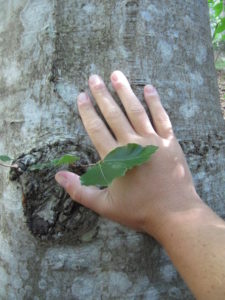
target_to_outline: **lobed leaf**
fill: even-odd
[[[92,185],[96,185],[100,186],[105,187],[111,184],[114,179],[118,177],[124,176],[126,172],[134,167],[142,164],[149,160],[151,156],[158,148],[158,147],[151,145],[144,147],[140,145],[136,144],[129,144],[125,146],[118,147],[113,150],[101,161],[92,167],[89,168],[87,172],[80,177],[81,184],[87,186]]]

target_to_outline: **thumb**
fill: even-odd
[[[107,193],[107,189],[101,190],[98,188],[93,186],[89,187],[81,185],[80,181],[80,177],[76,174],[71,172],[65,171],[59,171],[55,176],[56,181],[63,187],[73,200],[74,200],[84,206],[91,209],[97,213],[101,215],[105,215],[105,214],[108,209]]]

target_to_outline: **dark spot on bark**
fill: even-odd
[[[86,171],[86,165],[97,161],[98,157],[95,151],[87,146],[82,146],[82,144],[75,144],[70,140],[66,140],[47,145],[38,149],[34,149],[29,152],[18,157],[15,161],[19,166],[22,171],[11,169],[10,176],[10,180],[16,180],[21,184],[23,194],[21,198],[28,227],[33,235],[39,238],[43,241],[54,241],[72,244],[77,243],[84,234],[95,227],[98,219],[97,215],[88,209],[73,201],[69,196],[56,182],[54,178],[57,171],[61,169],[67,169],[80,175]],[[81,158],[75,165],[58,168],[53,167],[40,170],[32,171],[28,168],[34,164],[47,162],[60,157],[65,154],[72,154]]]
[[[132,9],[136,9],[140,6],[139,5],[138,1],[129,1],[126,3],[126,7]]]
[[[206,178],[214,175],[217,176],[218,172],[218,166],[215,162],[213,157],[217,158],[220,152],[224,147],[223,136],[221,133],[213,132],[213,131],[203,137],[199,137],[199,139],[191,137],[189,140],[184,140],[180,141],[181,148],[184,152],[192,174],[196,177],[195,184],[196,189],[199,195],[204,199],[204,189],[205,189],[203,180],[198,178],[198,174],[201,173],[206,175]],[[221,215],[223,212],[217,212]]]

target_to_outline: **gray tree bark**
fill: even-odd
[[[223,218],[225,214],[225,181],[224,168],[225,164],[224,121],[220,110],[211,43],[207,1],[203,0],[139,0],[103,1],[97,0],[62,0],[0,0],[0,90],[1,94],[0,117],[0,152],[16,158],[23,154],[18,160],[25,168],[21,174],[14,174],[15,182],[9,179],[8,170],[1,168],[0,187],[0,299],[188,299],[193,298],[187,287],[177,273],[163,249],[151,238],[99,217],[78,206],[69,210],[70,220],[66,214],[64,202],[69,200],[54,182],[52,170],[48,173],[28,172],[25,166],[65,151],[76,152],[82,150],[84,161],[97,160],[96,155],[80,121],[76,105],[76,97],[81,90],[86,90],[89,74],[98,73],[108,82],[111,71],[121,69],[128,77],[137,95],[142,99],[143,86],[151,81],[158,89],[164,105],[170,115],[177,136],[186,154],[194,179],[198,193]]]

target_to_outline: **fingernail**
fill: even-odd
[[[150,85],[146,85],[145,88],[145,92],[149,94],[151,94],[155,92],[155,90],[154,86]]]
[[[87,100],[87,97],[86,93],[80,93],[78,97],[78,101],[81,102],[83,102]]]
[[[92,84],[96,84],[100,82],[101,82],[101,80],[99,76],[97,75],[91,75],[89,79],[89,83]]]
[[[64,188],[66,188],[68,181],[68,179],[65,174],[57,173],[55,176],[56,181]]]

